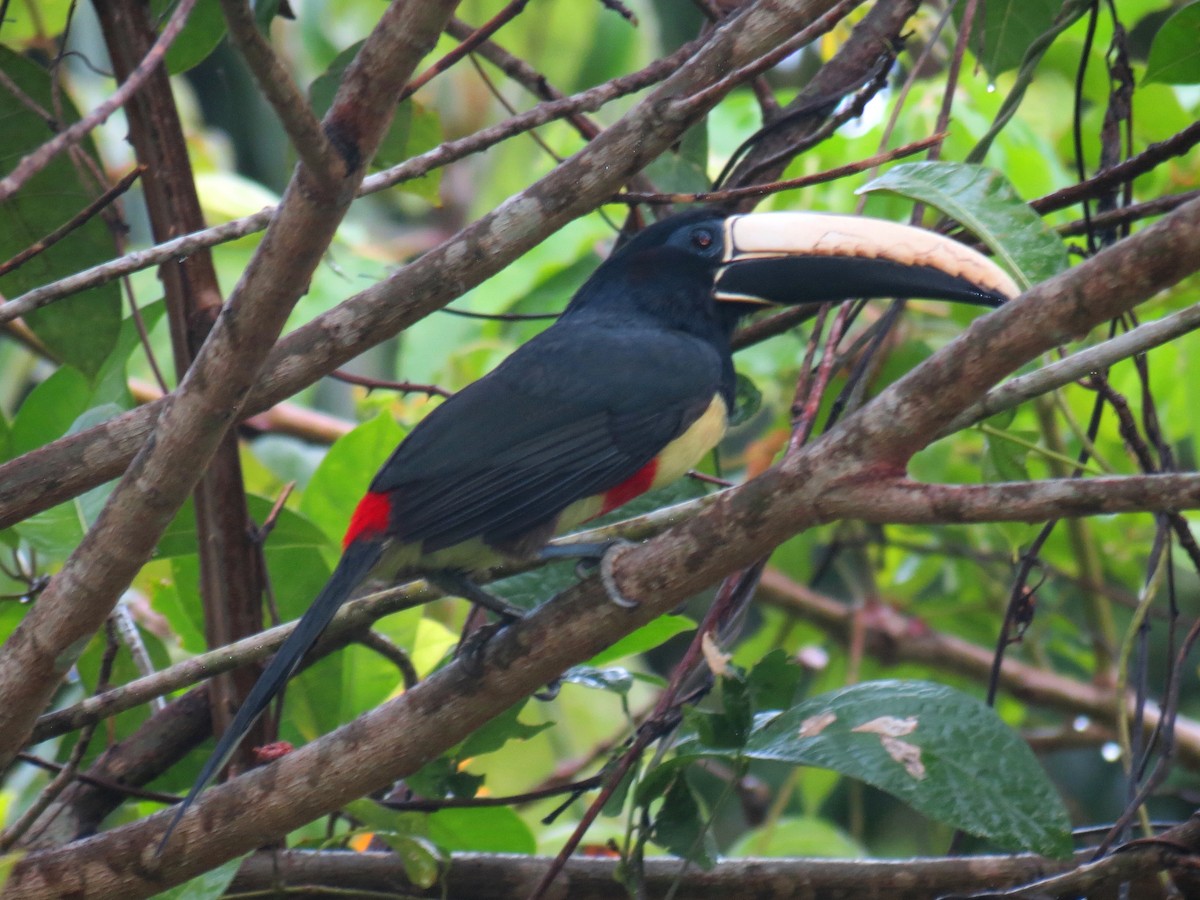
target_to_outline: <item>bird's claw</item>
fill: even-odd
[[[455,653],[456,658],[460,659],[465,670],[471,675],[477,677],[484,673],[483,656],[487,645],[494,636],[510,622],[502,620],[497,622],[485,624],[476,629],[460,641]]]
[[[639,601],[626,597],[616,581],[614,566],[617,559],[636,545],[632,542],[622,539],[616,539],[610,544],[601,557],[599,563],[599,574],[609,598],[616,605],[624,609],[634,609],[640,605]]]
[[[547,684],[543,690],[534,693],[533,697],[538,700],[544,702],[556,699],[562,687],[562,678],[556,678]]]

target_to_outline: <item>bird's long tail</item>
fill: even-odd
[[[178,823],[200,793],[225,765],[254,723],[291,677],[306,654],[316,642],[337,611],[379,560],[382,553],[382,543],[374,541],[355,541],[348,545],[330,578],[312,604],[280,647],[252,689],[205,764],[185,799],[176,809],[159,845],[158,852],[162,851]]]

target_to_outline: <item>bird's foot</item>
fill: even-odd
[[[487,623],[475,629],[461,639],[455,651],[455,656],[461,663],[468,674],[476,678],[482,675],[484,671],[484,655],[487,645],[496,634],[508,623],[504,621],[492,623]]]
[[[545,702],[556,699],[562,687],[562,678],[557,678],[547,684],[544,689],[533,694],[534,699]]]
[[[577,575],[582,578],[587,576],[598,570],[602,582],[610,599],[617,605],[626,609],[632,609],[640,605],[638,601],[625,596],[617,585],[612,565],[621,555],[636,544],[627,540],[620,538],[602,542],[549,545],[540,551],[539,558],[546,561],[567,558],[579,559],[576,568]]]

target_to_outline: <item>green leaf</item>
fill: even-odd
[[[91,402],[115,402],[128,410],[135,405],[129,393],[127,381],[127,366],[132,355],[141,345],[141,337],[135,320],[130,316],[123,319],[115,346],[95,376]],[[165,313],[165,301],[159,300],[140,308],[140,315],[147,333],[151,333]]]
[[[519,721],[518,716],[529,701],[525,700],[516,704],[484,725],[464,741],[457,754],[460,759],[466,759],[497,751],[510,740],[528,740],[552,726],[552,721],[539,724],[526,724]]]
[[[687,782],[686,774],[680,774],[673,782],[667,791],[658,814],[654,817],[652,839],[658,844],[676,856],[694,863],[707,870],[712,868],[715,863],[715,846],[708,828],[705,815],[696,796]]]
[[[314,474],[301,500],[300,509],[305,516],[324,531],[331,541],[340,543],[358,499],[364,495],[375,473],[404,435],[404,430],[388,415],[382,413],[340,438],[330,449]]]
[[[749,691],[744,681],[739,678],[723,676],[717,680],[716,696],[721,709],[684,709],[684,719],[705,750],[714,749],[721,751],[733,762],[738,754],[730,751],[740,751],[749,736],[754,717]]]
[[[14,457],[19,456],[63,436],[74,421],[86,411],[92,390],[86,377],[74,367],[62,366],[33,389],[24,400],[13,421],[10,437],[10,449]]]
[[[222,14],[219,0],[198,0],[188,17],[185,25],[168,50],[165,59],[169,73],[173,75],[181,74],[201,63],[214,51],[226,33],[226,24]],[[170,0],[153,0],[151,7],[155,19],[165,23],[176,4]]]
[[[988,433],[985,438],[985,451],[983,471],[985,479],[991,482],[1004,482],[1029,481],[1029,475],[1026,465],[1029,449],[1024,444],[1037,440],[1039,436],[1036,432],[1026,431],[1015,431],[1010,433],[1020,441],[1007,440],[1003,435],[1009,432],[998,434]]]
[[[331,542],[323,531],[305,516],[284,506],[279,512],[265,546],[269,551],[287,548],[327,548]],[[189,499],[180,509],[159,540],[155,558],[165,558],[198,553],[194,507]],[[266,519],[274,505],[274,499],[247,494],[246,501],[249,517],[260,526]]]
[[[648,623],[589,659],[586,665],[597,668],[602,668],[614,661],[646,652],[661,645],[675,635],[695,629],[695,622],[686,616],[676,615],[664,615]]]
[[[463,851],[532,854],[536,852],[536,841],[528,826],[510,807],[494,807],[462,808],[441,810],[428,816],[428,835],[442,849],[449,851]]]
[[[1061,0],[989,0],[974,20],[971,47],[991,79],[1019,65],[1029,47],[1044,33],[1050,29],[1061,6]]]
[[[989,708],[977,700],[945,686],[922,682],[879,681],[861,684],[813,698],[756,727],[744,753],[751,758],[825,767],[864,781],[898,797],[920,811],[951,826],[987,838],[1008,849],[1023,849],[1058,858],[1070,853],[1069,820],[1061,801],[1030,748]]]
[[[792,704],[804,672],[782,648],[776,648],[763,657],[751,670],[745,679],[755,711],[779,710],[789,708]]]
[[[1062,241],[1020,197],[1002,174],[984,166],[944,162],[923,162],[897,165],[861,188],[859,192],[888,191],[932,206],[963,225],[988,246],[1025,289],[1066,269],[1070,265],[1066,249]]]
[[[524,610],[532,610],[578,581],[573,561],[559,561],[520,574],[496,581],[488,586],[488,592]]]
[[[733,857],[756,856],[777,857],[860,858],[868,856],[865,848],[848,834],[827,820],[808,816],[782,817],[763,831],[747,833],[732,846],[726,855]]]
[[[194,878],[189,881],[154,896],[153,900],[215,900],[224,894],[233,880],[245,856],[243,855],[229,861]]]
[[[1200,2],[1194,2],[1180,9],[1165,22],[1154,37],[1149,54],[1144,82],[1161,82],[1173,84],[1191,84],[1200,83]]]
[[[253,10],[257,26],[265,34],[269,33],[270,27],[282,4],[280,0],[253,0]]]
[[[62,561],[77,547],[87,530],[96,519],[114,486],[108,482],[92,489],[77,497],[23,520],[13,530],[32,547],[52,561]],[[32,413],[45,414],[49,421],[38,421],[41,426],[56,431],[61,423],[54,421],[56,412],[70,412],[73,392],[79,385],[77,373],[67,367],[62,367],[45,384],[55,381],[58,387],[39,396]],[[81,412],[66,430],[67,435],[77,433],[119,414],[122,410],[113,404],[103,404]],[[62,410],[48,409],[43,406],[46,400],[59,396],[58,389],[64,382],[64,404]],[[29,438],[27,430],[23,435],[23,440]],[[27,401],[34,399],[35,391]],[[66,372],[68,377],[58,378]]]
[[[730,416],[729,427],[735,427],[748,421],[758,413],[762,406],[762,393],[751,379],[741,373],[737,373],[736,380],[734,408]]]
[[[56,357],[92,378],[116,344],[121,321],[120,284],[113,282],[59,300],[24,317],[27,324]],[[26,182],[19,192],[0,203],[0,260],[7,260],[66,223],[97,196],[83,186],[69,154],[61,154]],[[102,218],[97,216],[71,231],[64,238],[0,278],[0,294],[12,299],[27,291],[111,258],[115,250],[112,237]],[[0,170],[9,172],[23,156],[52,136],[46,122],[8,90],[0,90]],[[0,45],[0,68],[27,96],[45,109],[62,109],[61,126],[79,119],[68,95],[52,91],[47,71]],[[90,140],[79,146],[83,152],[95,155]]]
[[[431,888],[439,879],[447,861],[444,855],[432,841],[417,835],[398,834],[390,831],[375,831],[375,836],[385,842],[399,857],[404,868],[406,877],[413,884],[425,889]]]

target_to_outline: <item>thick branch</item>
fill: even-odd
[[[667,897],[671,891],[690,900],[727,900],[731,897],[752,897],[761,900],[793,900],[798,897],[855,897],[860,899],[922,900],[947,894],[956,895],[1023,884],[1070,870],[1071,861],[1052,861],[1025,854],[1009,856],[892,860],[837,860],[808,858],[727,860],[706,871],[694,866],[684,869],[678,859],[646,858],[642,881],[646,897]],[[503,900],[524,896],[550,863],[547,857],[455,853],[444,882],[424,890],[408,882],[400,859],[395,854],[287,851],[252,855],[243,865],[230,888],[235,893],[276,890],[283,886],[328,887],[331,892],[356,891],[366,895],[442,898],[446,900]],[[620,860],[579,857],[567,861],[557,896],[580,900],[623,900],[630,895],[617,876]]]
[[[956,524],[1009,521],[1036,523],[1054,518],[1144,511],[1167,512],[1200,507],[1200,473],[1054,480],[973,485],[961,484],[925,484],[902,479],[847,481],[822,501],[821,514],[826,519],[848,518],[881,523],[936,524]]]

